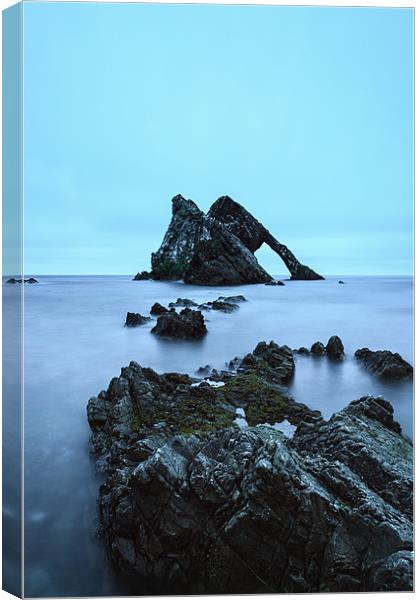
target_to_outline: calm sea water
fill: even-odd
[[[199,366],[208,364],[221,369],[232,357],[250,352],[260,340],[272,340],[295,348],[321,339],[325,344],[330,335],[338,334],[344,342],[347,358],[341,363],[297,356],[295,377],[289,389],[295,399],[321,410],[325,418],[363,394],[382,394],[392,402],[397,417],[407,434],[412,434],[412,386],[410,382],[387,384],[370,375],[353,358],[354,351],[361,347],[396,351],[409,361],[413,361],[412,318],[412,278],[346,277],[347,285],[337,285],[339,277],[317,282],[287,282],[284,287],[253,286],[205,288],[189,286],[176,282],[133,282],[129,276],[74,277],[41,277],[39,285],[25,286],[25,553],[26,569],[25,592],[27,596],[61,596],[127,594],[133,591],[112,570],[101,541],[97,536],[96,502],[99,480],[88,454],[89,431],[86,419],[86,404],[89,397],[106,388],[111,378],[133,359],[158,371],[179,371],[193,374]],[[248,300],[237,312],[229,315],[213,312],[207,314],[209,333],[201,343],[163,341],[150,334],[151,325],[133,329],[123,327],[126,311],[147,313],[155,300],[165,304],[181,296],[201,301],[238,293],[244,294]],[[5,286],[5,304],[17,293],[15,286]]]

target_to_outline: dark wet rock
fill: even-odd
[[[316,356],[320,356],[324,354],[325,352],[325,347],[323,343],[318,341],[313,344],[312,344],[310,352],[314,355]]]
[[[288,269],[291,275],[291,279],[324,279],[307,266],[301,264],[289,249],[284,245],[278,242],[270,232],[241,205],[228,196],[222,196],[213,204],[209,211],[209,216],[215,218],[226,226],[230,233],[234,235],[253,253],[261,247],[263,243],[267,244],[282,260]]]
[[[339,279],[338,284],[345,284],[347,283],[341,280],[340,281]]]
[[[157,316],[164,314],[169,312],[169,310],[158,302],[155,302],[151,308],[150,313],[151,314]]]
[[[387,350],[381,351],[372,351],[367,348],[363,348],[355,351],[355,357],[371,372],[375,375],[390,379],[398,380],[413,377],[413,367],[407,362],[397,353],[393,353]]]
[[[133,281],[149,280],[153,278],[152,275],[152,273],[147,271],[143,271],[138,273],[137,273],[133,279]]]
[[[220,312],[230,313],[236,311],[239,307],[238,305],[230,302],[226,302],[218,300],[214,301],[207,302],[203,307],[204,309],[211,310],[222,311]]]
[[[304,422],[299,426],[294,438],[296,445],[300,452],[319,452],[333,462],[338,460],[349,468],[376,493],[388,503],[406,515],[412,517],[413,505],[412,472],[412,445],[410,440],[401,434],[401,427],[393,418],[393,406],[381,397],[366,396],[350,403],[346,408],[332,416],[328,422],[319,421],[309,426]]]
[[[236,356],[234,358],[229,361],[230,362],[225,363],[227,367],[230,371],[234,370],[236,371],[240,365],[243,358]]]
[[[377,561],[369,568],[365,582],[365,586],[363,591],[375,590],[376,591],[392,591],[396,592],[402,590],[413,590],[413,581],[414,551],[400,550]]]
[[[9,284],[28,283],[30,284],[39,283],[36,279],[31,277],[32,278],[27,279],[19,278],[10,278],[5,282]]]
[[[259,264],[253,253],[264,243],[269,244],[285,263],[291,273],[292,279],[323,279],[318,274],[300,263],[292,253],[275,239],[252,215],[236,202],[225,196],[215,202],[206,216],[193,202],[178,195],[172,199],[172,219],[159,250],[152,254],[152,274],[154,279],[182,279],[187,283],[201,285],[237,285],[247,283],[262,283],[269,282],[273,279]]]
[[[196,372],[197,374],[198,375],[203,376],[210,375],[211,371],[212,373],[212,369],[211,365],[207,364],[207,365],[199,367]]]
[[[272,280],[272,281],[265,283],[265,285],[270,286],[283,286],[285,285],[284,282],[280,281]]]
[[[100,516],[112,560],[118,569],[138,578],[138,591],[144,589],[145,580],[160,593],[238,593],[349,592],[412,589],[412,446],[393,419],[392,406],[381,398],[365,397],[354,402],[326,422],[318,415],[301,420],[292,439],[268,427],[235,428],[228,400],[245,402],[246,407],[277,390],[271,385],[260,394],[250,389],[255,382],[240,382],[215,389],[205,383],[195,387],[189,376],[172,373],[161,375],[132,363],[110,382],[109,389],[88,402],[88,417],[92,432],[92,447],[97,455],[106,455],[108,479],[100,491]],[[238,373],[238,379],[248,378],[250,373]]]
[[[229,296],[225,297],[222,296],[218,297],[217,301],[231,303],[235,304],[243,302],[245,302],[248,300],[242,295],[237,295],[233,296]]]
[[[273,425],[286,419],[294,425],[304,421],[312,422],[322,417],[320,412],[309,409],[306,405],[298,403],[288,396],[285,389],[272,381],[263,377],[256,372],[244,370],[225,382],[224,393],[229,402],[244,409],[246,419],[248,424],[252,426],[263,423]]]
[[[338,336],[334,335],[329,338],[326,348],[326,352],[328,357],[335,360],[340,359],[344,357],[344,346],[342,340]]]
[[[150,319],[152,318],[144,316],[138,313],[128,312],[127,313],[125,325],[125,326],[132,327],[134,327],[142,325],[152,320]]]
[[[229,313],[236,311],[239,308],[238,303],[242,302],[246,302],[246,298],[240,294],[236,296],[230,296],[226,297],[220,296],[217,300],[213,301],[209,301],[205,303],[198,306],[199,310],[207,310],[205,311],[214,310]]]
[[[207,330],[202,312],[185,308],[179,313],[173,312],[169,312],[158,317],[156,326],[152,329],[152,333],[161,337],[187,340],[200,339],[207,334]]]
[[[179,298],[174,302],[169,303],[169,307],[197,307],[198,305],[197,303],[190,299],[186,298]]]
[[[296,350],[297,353],[303,355],[310,355],[310,350],[308,348],[304,347],[300,347],[300,348]]]
[[[245,356],[239,364],[238,368],[242,371],[251,371],[271,381],[273,380],[282,383],[287,383],[292,377],[294,373],[295,367],[292,350],[286,345],[280,346],[272,340],[269,344],[263,341],[258,343],[253,352]]]

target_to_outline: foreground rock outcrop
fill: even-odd
[[[399,379],[413,378],[413,367],[397,353],[393,353],[387,350],[381,351],[372,351],[367,348],[363,348],[355,351],[355,357],[371,372],[375,375],[390,379],[400,380]]]
[[[172,199],[172,219],[159,250],[152,254],[152,278],[157,279],[183,279],[186,283],[201,285],[235,285],[249,283],[264,283],[271,282],[272,278],[259,264],[253,253],[264,243],[268,244],[285,263],[291,274],[291,279],[324,279],[310,268],[301,264],[287,247],[279,243],[266,228],[238,203],[226,196],[218,199],[212,206],[207,215],[200,211],[194,202],[179,195]]]
[[[259,372],[246,364],[233,374],[221,373],[205,382],[177,373],[158,374],[133,362],[110,382],[109,389],[88,401],[88,418],[92,433],[91,446],[109,476],[100,491],[100,515],[109,551],[116,566],[138,580],[139,591],[145,585],[160,593],[229,593],[411,590],[412,586],[412,445],[393,418],[393,407],[381,398],[365,397],[355,401],[325,422],[319,413],[292,401],[272,376],[281,361],[279,346],[262,343],[254,355],[261,358]],[[285,418],[298,426],[291,440],[269,426]],[[240,406],[249,424],[240,429],[235,418]]]

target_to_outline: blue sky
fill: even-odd
[[[413,12],[409,9],[158,5],[61,3],[53,4],[31,2],[24,5],[24,100],[25,270],[27,274],[101,274],[134,273],[150,266],[150,253],[159,246],[170,219],[170,198],[180,192],[205,210],[224,193],[239,201],[295,252],[299,259],[323,274],[409,274],[412,268],[413,152]],[[256,254],[272,274],[285,272],[278,258],[268,249]]]

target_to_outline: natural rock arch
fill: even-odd
[[[237,202],[227,196],[220,197],[212,206],[206,216],[193,202],[179,195],[172,199],[172,219],[159,250],[152,254],[152,278],[161,280],[182,279],[187,283],[202,285],[236,285],[250,283],[265,283],[273,279],[259,264],[254,254],[264,242],[282,259],[289,271],[292,279],[309,280],[324,278],[308,267],[301,264],[290,250],[276,239],[265,227]]]

